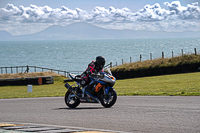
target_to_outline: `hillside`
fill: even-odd
[[[152,76],[159,75],[172,74],[188,72],[195,72],[200,71],[200,54],[195,55],[193,54],[189,55],[187,55],[179,56],[171,58],[167,58],[163,59],[162,58],[158,59],[144,61],[140,62],[128,63],[112,68],[111,70],[114,76],[119,79],[130,78],[139,77]]]
[[[3,41],[7,41],[13,38],[13,36],[9,33],[5,31],[0,31],[0,42],[2,40]]]

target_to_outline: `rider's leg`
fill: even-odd
[[[94,85],[97,83],[93,81],[92,80],[88,86],[87,86],[85,90],[86,90],[86,94],[87,94],[93,97],[96,96],[96,93],[94,89]]]

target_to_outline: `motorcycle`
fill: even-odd
[[[106,108],[112,107],[115,103],[117,99],[117,94],[114,88],[113,87],[116,81],[116,79],[112,74],[109,68],[103,72],[99,72],[99,74],[97,74],[89,76],[91,82],[95,83],[92,89],[96,92],[91,96],[92,95],[88,95],[88,94],[85,90],[85,89],[87,86],[88,85],[84,86],[84,82],[86,81],[81,80],[81,76],[70,73],[69,75],[72,80],[76,82],[77,83],[70,86],[67,82],[65,85],[65,86],[68,90],[65,95],[65,101],[66,105],[70,108],[75,108],[81,103],[99,103]]]

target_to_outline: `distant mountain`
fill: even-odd
[[[0,31],[0,40],[7,41],[13,38],[13,36],[9,33],[5,31]]]
[[[163,32],[143,31],[123,30],[119,30],[105,29],[85,23],[75,23],[65,27],[59,26],[53,26],[49,27],[42,31],[37,33],[27,35],[13,36],[10,34],[4,31],[0,31],[0,40],[59,40],[78,39],[123,39],[142,38],[163,38],[182,37],[200,37],[200,32],[186,31],[188,32]]]

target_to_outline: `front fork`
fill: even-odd
[[[108,95],[109,94],[109,90],[114,88],[112,87],[105,87],[104,92],[104,94]]]
[[[108,103],[111,98],[111,93],[109,91],[113,89],[113,87],[106,87],[104,91],[104,95],[103,96],[105,100],[106,103]]]

